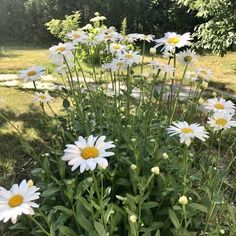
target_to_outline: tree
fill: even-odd
[[[178,0],[179,3],[189,7],[192,11],[193,10],[197,11],[197,16],[205,19],[205,22],[196,27],[196,31],[195,35],[198,39],[197,47],[201,47],[205,49],[208,49],[222,56],[229,50],[234,48],[236,40],[236,0]]]

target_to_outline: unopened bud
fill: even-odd
[[[136,223],[137,221],[137,216],[135,215],[131,215],[129,218],[130,222],[132,223]]]
[[[138,167],[134,164],[133,163],[130,167],[131,170],[136,170],[137,168]]]
[[[156,48],[152,47],[150,49],[150,53],[151,55],[155,55],[156,53]]]
[[[156,167],[151,168],[151,172],[156,175],[159,175],[160,174],[160,170],[158,166],[154,166]]]
[[[34,184],[33,180],[30,179],[27,183],[29,188],[34,186]]]
[[[179,199],[179,202],[181,205],[185,205],[189,202],[188,201],[187,197],[183,195],[183,197],[182,195]]]
[[[169,158],[168,154],[167,153],[163,153],[163,157],[165,160]]]

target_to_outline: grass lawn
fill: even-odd
[[[52,65],[48,57],[49,52],[47,47],[41,48],[26,47],[10,46],[3,46],[0,51],[0,74],[10,73],[11,74],[18,73],[19,70],[24,69],[30,66],[35,64],[45,66],[48,70],[49,74],[52,70]],[[228,90],[232,90],[236,94],[236,52],[229,53],[224,57],[219,57],[215,55],[203,55],[198,63],[199,66],[208,68],[212,70],[214,74],[213,80],[218,88],[224,88],[224,87]],[[164,60],[157,55],[157,59],[160,61],[166,62],[166,59]],[[147,56],[146,61],[151,60]]]
[[[0,113],[2,114],[10,120],[14,126],[16,126],[22,134],[25,139],[26,139],[37,148],[41,146],[44,141],[42,138],[44,135],[44,131],[42,128],[42,114],[41,109],[39,105],[32,102],[33,91],[24,91],[12,88],[4,88],[0,87]],[[8,185],[7,180],[14,181],[14,177],[21,178],[29,175],[27,167],[25,165],[29,160],[29,159],[22,149],[19,138],[16,131],[10,124],[5,122],[1,117],[0,120],[0,172],[3,173],[0,177],[0,185]],[[53,109],[58,112],[62,106],[62,100],[57,97],[53,103]],[[50,110],[46,106],[46,111],[48,114],[52,114]],[[8,178],[10,174],[11,178]]]

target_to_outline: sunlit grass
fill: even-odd
[[[14,46],[6,46],[2,47],[0,57],[0,74],[9,73],[11,74],[18,73],[19,70],[24,69],[34,64],[39,65],[45,66],[48,70],[49,74],[52,70],[53,66],[48,58],[49,52],[47,47],[43,48],[26,47]],[[214,85],[221,89],[233,90],[236,93],[236,52],[232,52],[223,57],[219,57],[215,55],[202,55],[198,63],[199,66],[204,67],[211,69],[214,73],[214,77],[212,80],[218,84]],[[159,55],[155,58],[161,62],[166,60],[162,59]],[[145,61],[150,61],[152,58],[147,56]],[[83,64],[85,71],[88,66],[84,65]]]

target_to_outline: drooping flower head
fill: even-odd
[[[224,111],[231,114],[234,114],[235,112],[236,107],[235,106],[231,101],[227,101],[223,98],[210,98],[212,99],[208,99],[205,104],[204,103],[206,109],[210,111],[216,112],[220,111]]]
[[[180,52],[176,55],[177,59],[181,64],[186,65],[195,65],[193,64],[197,61],[198,57],[196,54],[197,53],[193,50],[188,49],[186,50],[185,50],[181,52]]]
[[[23,80],[27,82],[30,81],[35,81],[41,79],[42,75],[43,77],[44,72],[44,68],[39,66],[34,66],[36,65],[32,66],[25,70],[21,70],[19,73],[19,77],[23,79]]]
[[[105,157],[113,156],[114,152],[107,151],[107,149],[114,148],[115,146],[112,141],[105,142],[106,136],[99,136],[101,137],[91,135],[86,139],[81,136],[79,136],[78,140],[73,144],[69,144],[65,146],[68,147],[64,150],[64,154],[61,160],[68,161],[68,165],[72,165],[72,171],[73,171],[79,167],[80,167],[80,171],[82,174],[85,170],[89,170],[93,171],[95,169],[97,165],[103,167],[101,168],[105,168],[108,166],[108,162],[106,158]]]
[[[224,130],[228,129],[232,127],[236,127],[236,121],[233,121],[232,118],[232,114],[230,114],[226,112],[222,111],[217,111],[219,112],[215,112],[212,116],[207,119],[209,119],[207,123],[212,127],[214,131],[218,131],[224,129]]]
[[[190,42],[192,39],[190,33],[186,33],[182,35],[178,34],[174,32],[168,32],[166,33],[165,33],[164,37],[156,40],[154,41],[157,43],[155,47],[163,46],[162,52],[163,51],[171,51],[171,52],[175,51],[176,48],[180,48],[182,47],[191,45],[191,42]]]
[[[39,199],[40,192],[36,192],[40,189],[32,185],[30,181],[29,185],[24,179],[20,184],[20,185],[16,184],[15,183],[9,191],[4,188],[0,187],[0,220],[4,222],[7,222],[10,218],[13,224],[15,224],[17,220],[17,217],[23,214],[29,215],[33,215],[34,213],[33,207],[38,209],[39,205],[32,201]]]
[[[206,132],[204,127],[196,123],[190,125],[185,121],[182,122],[174,122],[172,127],[171,125],[167,130],[170,135],[170,136],[179,135],[180,139],[180,143],[185,143],[188,147],[191,143],[192,139],[196,138],[195,137],[203,141],[205,141],[209,136],[208,137],[208,132]]]
[[[204,80],[208,80],[212,78],[213,76],[213,74],[211,70],[207,68],[205,68],[199,67],[201,68],[197,68],[195,71],[195,72],[199,79]]]

